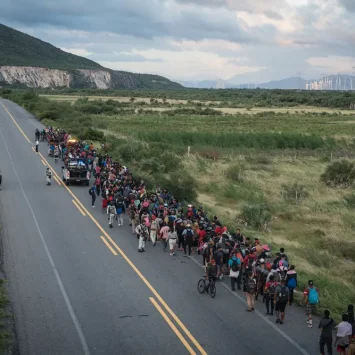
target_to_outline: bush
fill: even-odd
[[[337,161],[329,165],[328,166],[325,171],[321,176],[321,180],[329,186],[334,187],[347,187],[352,184],[355,179],[355,167],[354,163],[346,160],[340,160],[342,161]]]
[[[187,172],[181,169],[172,173],[169,178],[165,178],[160,174],[156,178],[157,183],[165,188],[172,193],[174,197],[181,201],[190,201],[188,202],[194,201],[197,197],[197,190],[196,192],[197,183],[195,179]]]
[[[305,188],[305,186],[297,183],[295,183],[291,185],[282,184],[283,191],[282,192],[282,197],[287,200],[296,200],[296,201],[304,199],[308,197],[309,195]]]
[[[131,143],[123,144],[118,148],[118,152],[123,161],[128,163],[134,160],[139,160],[144,157],[146,157],[146,149],[143,144],[137,142],[133,142]]]
[[[88,128],[87,128],[82,132],[78,135],[80,139],[93,141],[100,142],[104,142],[105,140],[105,136],[103,132],[95,129],[93,129],[90,127]]]
[[[355,209],[355,195],[354,193],[350,195],[345,197],[345,201],[347,205],[348,208]]]
[[[225,173],[228,180],[229,180],[232,182],[239,182],[243,181],[243,172],[244,174],[242,167],[238,165],[233,165],[229,167],[228,168]]]
[[[272,217],[271,214],[267,208],[264,204],[256,204],[254,205],[245,205],[242,210],[242,213],[241,218],[250,226],[255,229],[259,230],[266,227],[266,225],[270,222]]]
[[[165,168],[160,159],[153,157],[151,158],[143,159],[139,162],[139,166],[142,171],[148,173],[148,174],[155,173],[161,173],[164,169]]]

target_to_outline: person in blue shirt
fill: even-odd
[[[235,284],[238,283],[238,277],[240,272],[241,266],[241,260],[237,257],[235,253],[233,253],[228,263],[230,273],[231,285],[232,291],[235,291]],[[240,289],[240,285],[238,285],[238,289]]]
[[[96,207],[95,206],[95,203],[97,192],[95,184],[89,189],[89,193],[91,197],[92,201],[92,208]]]

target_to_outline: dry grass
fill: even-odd
[[[263,112],[288,113],[292,114],[300,112],[309,113],[313,112],[318,113],[324,112],[329,113],[336,113],[340,112],[344,115],[355,115],[355,110],[343,110],[328,108],[305,106],[307,107],[299,107],[291,107],[271,108],[267,107],[247,108],[214,107],[213,109],[223,112],[225,114],[247,114],[254,115]],[[65,101],[74,102],[83,96],[67,95],[39,95],[45,97],[51,100],[60,101]],[[88,101],[101,100],[105,101],[108,100],[112,100],[122,102],[130,102],[130,97],[104,96],[89,96]],[[141,110],[151,110],[159,112],[163,112],[172,109],[172,107],[145,107],[147,108],[142,107]],[[183,104],[186,105],[189,100],[166,99],[165,101],[170,104],[175,105]],[[149,104],[151,99],[149,98],[135,98],[135,102],[144,102]],[[212,103],[212,101],[203,101],[193,100],[190,102],[201,103],[205,105]],[[355,121],[341,121],[340,123],[349,124],[354,124]],[[158,103],[162,104],[164,99],[155,99]],[[219,104],[219,101],[213,101],[214,104]],[[338,124],[339,122],[334,122],[334,124]]]

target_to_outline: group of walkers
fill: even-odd
[[[55,141],[65,164],[72,158],[80,159],[94,177],[94,182],[89,191],[93,209],[98,196],[102,197],[102,210],[107,214],[109,227],[113,228],[116,223],[121,228],[125,222],[123,216],[127,213],[132,234],[137,236],[138,252],[145,252],[149,241],[154,248],[160,241],[165,252],[169,249],[169,255],[174,256],[178,252],[182,252],[184,257],[190,258],[192,253],[199,255],[206,271],[206,280],[221,280],[225,277],[229,277],[232,291],[243,291],[246,297],[248,313],[255,311],[255,299],[264,302],[266,315],[276,316],[276,323],[282,325],[285,320],[285,312],[287,305],[291,306],[294,301],[294,292],[298,285],[296,268],[291,263],[283,248],[273,255],[268,245],[263,245],[258,238],[245,237],[238,228],[233,234],[221,222],[216,215],[210,220],[202,206],[196,207],[177,200],[170,192],[157,185],[153,191],[148,191],[144,181],[135,179],[129,169],[114,160],[107,154],[98,153],[93,144],[77,141],[73,144],[68,144],[71,137],[64,131],[48,127],[45,131],[48,143]],[[349,305],[347,313],[343,315],[343,321],[337,326],[326,311],[319,326],[321,330],[320,353],[324,355],[324,347],[327,346],[328,354],[332,353],[332,340],[331,335],[334,327],[337,327],[336,343],[338,352],[344,354],[347,348],[350,354],[355,354],[353,340],[354,332],[354,313],[352,305]],[[302,302],[306,307],[306,323],[309,328],[313,328],[313,319],[319,299],[320,293],[313,280],[309,280],[303,292]]]

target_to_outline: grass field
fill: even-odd
[[[342,110],[326,107],[298,106],[293,107],[250,107],[246,108],[224,107],[215,107],[215,109],[225,114],[255,114],[263,112],[287,113],[297,113],[301,112],[308,113],[319,113],[323,112],[330,113],[338,113],[340,112],[345,115],[355,115],[355,110]],[[162,104],[166,102],[173,105],[188,105],[192,103],[200,103],[207,107],[212,103],[216,105],[223,105],[224,103],[220,101],[207,101],[191,100],[193,101],[186,100],[168,99],[164,100],[159,98],[154,100],[156,100],[158,104]],[[73,103],[83,97],[72,95],[43,95],[40,97],[44,97],[50,100],[59,101],[68,101]],[[127,103],[131,102],[131,97],[126,97],[108,96],[104,97],[100,96],[88,96],[89,101],[101,100],[105,101],[110,100]],[[171,107],[152,107],[142,109],[144,110],[152,110],[160,112],[171,110]],[[140,98],[135,98],[135,101],[144,102],[147,104],[151,104],[151,98],[142,97]],[[132,106],[134,106],[133,102]]]
[[[24,105],[46,123],[63,127],[83,138],[94,140],[106,139],[111,155],[121,160],[152,187],[156,184],[165,186],[179,196],[203,205],[211,213],[216,213],[230,229],[241,228],[244,234],[271,244],[274,251],[283,246],[299,274],[301,290],[308,279],[314,279],[321,292],[321,306],[330,308],[333,314],[341,314],[355,298],[355,197],[353,193],[354,184],[333,188],[322,181],[321,176],[330,164],[344,158],[351,162],[355,155],[355,111],[341,110],[330,107],[287,107],[273,108],[251,107],[245,108],[217,107],[207,110],[187,102],[171,101],[168,108],[160,107],[161,102],[141,107],[136,103],[143,98],[130,99],[113,97],[111,101],[97,101],[98,97],[77,100],[77,96],[21,99],[15,96],[11,98]],[[125,100],[124,108],[119,100]],[[222,115],[218,110],[225,110]]]

